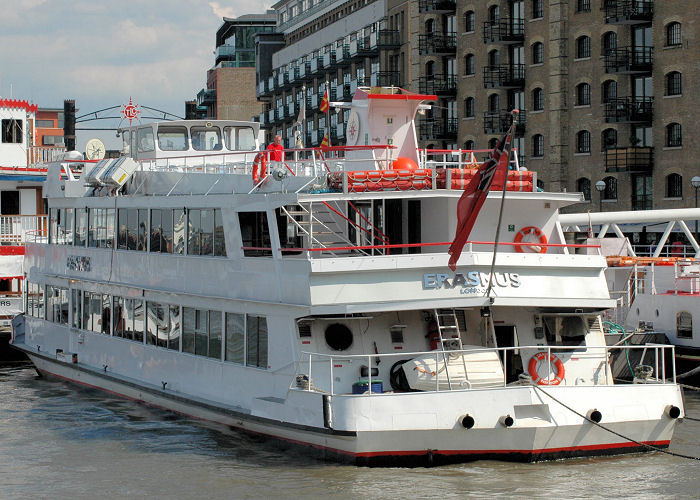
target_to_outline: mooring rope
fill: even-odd
[[[673,456],[683,458],[700,461],[700,457],[691,456],[673,452],[644,443],[623,435],[599,423],[592,420],[591,419],[575,410],[547,392],[537,385],[533,383],[533,387],[575,414],[589,422],[621,438],[646,448]]]

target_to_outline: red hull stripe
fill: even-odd
[[[434,455],[450,456],[455,455],[506,455],[517,454],[532,455],[568,452],[605,450],[629,448],[639,446],[631,442],[620,443],[540,449],[534,450],[429,450]],[[284,441],[351,457],[365,458],[395,456],[417,456],[426,455],[428,450],[400,450],[354,453],[349,451],[298,440],[260,432],[243,427],[243,431],[255,434],[267,436]],[[112,394],[117,396],[190,417],[203,421],[209,421],[215,423],[224,424],[221,422],[195,416],[132,397],[94,385],[72,379],[43,370],[48,374],[60,379],[73,383]],[[642,443],[653,446],[670,446],[670,440],[664,441],[643,441]]]
[[[25,246],[10,246],[2,245],[0,248],[0,255],[25,255]]]

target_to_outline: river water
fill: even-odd
[[[112,498],[133,497],[166,498],[340,498],[382,498],[391,499],[491,497],[544,498],[700,498],[700,463],[659,453],[567,460],[530,464],[517,464],[486,461],[427,469],[366,468],[326,463],[304,456],[303,451],[284,451],[245,435],[219,427],[209,427],[193,420],[62,382],[38,378],[33,368],[26,367],[0,367],[0,498]],[[670,450],[694,456],[700,455],[700,422],[686,420],[678,426]],[[700,419],[700,393],[686,392],[687,415]]]

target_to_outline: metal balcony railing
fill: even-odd
[[[197,105],[204,106],[216,103],[217,94],[215,89],[203,89],[198,92],[197,97]]]
[[[654,10],[654,4],[653,0],[604,0],[603,8],[605,17],[605,22],[609,24],[637,24],[651,22],[653,18]]]
[[[447,13],[456,11],[456,0],[419,0],[419,12],[424,13]]]
[[[646,173],[650,174],[653,170],[653,156],[654,148],[650,147],[636,147],[632,146],[624,148],[611,148],[605,150],[605,168],[606,172],[611,173],[619,172],[626,173]]]
[[[605,107],[604,114],[607,123],[651,123],[653,116],[653,111],[654,97],[622,97],[620,98],[612,99],[605,103]]]
[[[455,75],[450,75],[436,74],[431,76],[419,77],[419,92],[423,94],[437,94],[441,95],[450,94],[456,94],[457,86],[457,79]]]
[[[501,110],[498,112],[486,112],[483,114],[484,126],[484,133],[489,134],[501,134],[507,132],[510,126],[511,120],[511,113],[505,110]],[[515,131],[516,135],[523,135],[525,130],[526,117],[527,113],[526,110],[521,109],[518,115]]]
[[[525,82],[525,64],[516,64],[514,65],[504,65],[488,66],[484,67],[483,75],[485,88],[524,88]]]
[[[396,71],[379,71],[381,72],[372,73],[370,76],[370,86],[383,86],[385,87],[392,86],[401,87],[401,77],[400,72]]]
[[[401,44],[401,36],[399,30],[379,30],[376,34],[376,46],[381,49],[395,49],[400,48]],[[370,36],[370,45],[372,45],[373,39],[374,32]]]
[[[458,118],[448,118],[446,119],[427,119],[419,121],[419,135],[421,140],[444,139],[456,139],[458,128]]]
[[[525,36],[524,19],[502,19],[497,21],[487,21],[483,23],[483,39],[484,43],[494,43],[498,42],[505,43],[523,43]]]
[[[432,34],[419,35],[419,51],[421,55],[454,53],[456,52],[456,37],[455,33],[441,34],[434,33]]]
[[[624,73],[628,74],[639,73],[648,73],[652,71],[653,65],[653,47],[647,46],[641,47],[623,47],[607,50],[604,56],[605,66],[606,73]]]

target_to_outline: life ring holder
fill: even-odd
[[[540,351],[531,358],[528,365],[528,371],[534,382],[540,385],[559,385],[563,380],[565,376],[565,368],[563,362],[555,355],[549,354],[545,351]],[[554,363],[556,370],[556,375],[554,379],[550,380],[540,377],[537,371],[537,366],[539,361],[547,360],[549,357],[549,362]]]
[[[543,254],[547,252],[547,246],[548,241],[546,236],[539,227],[532,226],[528,226],[522,228],[516,235],[513,242],[517,244],[515,247],[517,253],[525,253],[526,249],[530,249],[534,252]],[[539,245],[535,244],[522,244],[523,239],[527,236],[533,234],[539,241]]]
[[[261,152],[256,155],[253,164],[252,176],[253,184],[257,186],[260,181],[266,177],[267,173],[267,162],[265,152]]]

